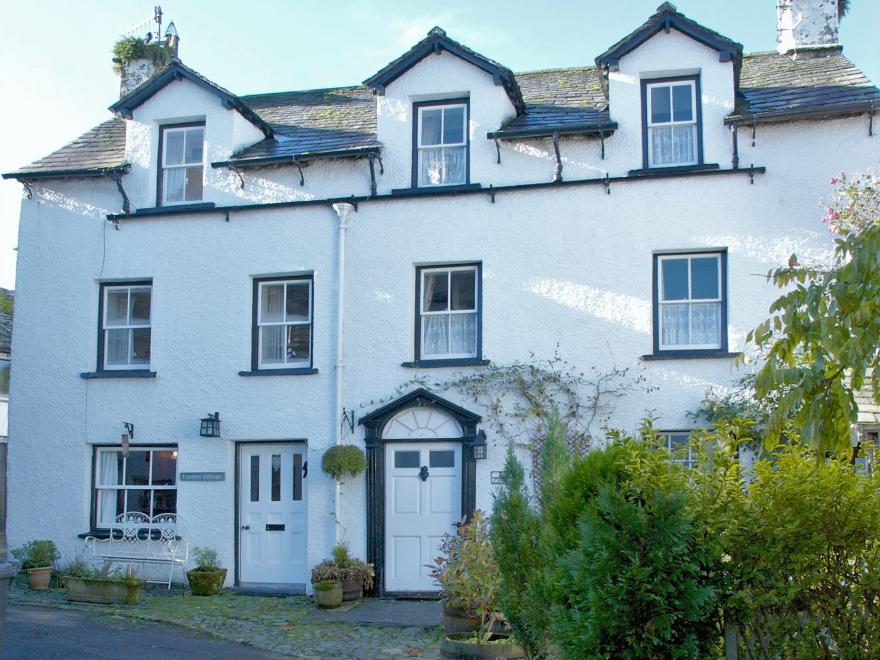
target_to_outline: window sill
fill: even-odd
[[[490,360],[471,358],[464,358],[460,359],[448,359],[426,360],[418,360],[409,362],[405,362],[400,365],[406,368],[432,368],[455,367],[486,366],[490,364]]]
[[[640,359],[644,361],[678,360],[689,359],[727,359],[740,357],[742,353],[738,352],[694,350],[686,351],[663,351],[652,354],[642,355]]]
[[[90,531],[78,534],[78,538],[85,539],[88,537],[92,537],[101,540],[110,540],[110,528],[92,528]],[[158,532],[154,530],[153,535],[153,540],[159,540]],[[141,540],[146,540],[146,534],[144,533],[138,535]],[[180,535],[175,536],[175,540],[183,540]]]
[[[239,375],[243,377],[278,376],[284,376],[307,375],[318,374],[318,368],[292,368],[290,369],[269,369],[245,371],[240,371]]]
[[[628,176],[644,176],[661,175],[673,173],[690,172],[699,172],[717,170],[721,168],[718,164],[699,164],[694,165],[667,167],[655,167],[631,170],[628,171]]]
[[[203,203],[181,204],[170,204],[161,206],[137,209],[130,215],[137,216],[144,216],[157,215],[166,213],[171,209],[177,212],[182,212],[188,210],[198,210],[212,208],[216,205],[212,202],[201,202]]]
[[[157,373],[149,370],[102,370],[104,371],[87,372],[83,372],[79,375],[85,379],[123,378],[156,378]]]
[[[413,196],[441,194],[453,194],[460,191],[466,191],[477,190],[481,188],[481,184],[477,183],[471,183],[460,185],[451,185],[447,186],[443,185],[419,187],[394,189],[390,193],[395,196]]]

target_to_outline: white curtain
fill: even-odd
[[[459,314],[451,315],[450,322],[450,348],[449,352],[453,354],[461,354],[476,355],[476,313],[473,314]]]
[[[99,454],[99,467],[98,484],[102,486],[111,486],[119,484],[119,452],[107,451]],[[115,518],[121,512],[117,510],[117,489],[99,489],[98,494],[98,503],[99,521],[107,523],[112,522]]]
[[[704,345],[710,344],[715,345],[720,345],[720,315],[721,307],[720,303],[714,302],[710,303],[691,303],[691,344]]]
[[[425,149],[420,152],[421,158],[420,185],[465,184],[466,162],[466,147],[460,147],[444,147],[429,149]]]
[[[422,316],[423,333],[422,352],[425,355],[443,355],[449,353],[448,315],[443,314]]]
[[[662,305],[662,333],[661,342],[663,346],[686,345],[690,343],[689,338],[689,320],[688,303],[681,304],[666,304]]]
[[[165,170],[165,177],[163,187],[164,201],[171,202],[177,202],[184,201],[184,195],[185,179],[186,173],[184,168],[173,168]]]
[[[661,342],[664,347],[695,345],[720,345],[720,330],[721,302],[711,302],[709,303],[688,303],[666,304],[662,305],[662,323]]]
[[[682,163],[691,163],[696,161],[696,125],[685,125],[683,126],[663,126],[651,128],[651,139],[652,157],[651,161],[654,166],[663,165],[672,165]]]
[[[286,326],[280,325],[275,326],[265,326],[261,328],[262,337],[261,356],[262,363],[269,364],[283,363],[285,353],[284,349],[285,333]]]

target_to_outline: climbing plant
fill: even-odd
[[[118,40],[114,45],[112,62],[116,73],[120,73],[123,67],[134,60],[143,59],[152,59],[157,65],[164,65],[169,59],[171,52],[170,48],[161,43],[147,43],[144,39],[135,37],[125,37]]]

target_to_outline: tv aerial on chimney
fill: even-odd
[[[165,40],[167,46],[175,48],[179,37],[176,27],[172,21],[163,32],[162,28],[164,13],[160,5],[154,6],[154,12],[153,16],[138,23],[122,33],[122,37],[131,37],[142,39],[147,43],[151,43]]]

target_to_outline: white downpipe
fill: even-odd
[[[343,358],[345,273],[346,243],[346,234],[350,224],[350,217],[355,208],[352,203],[334,203],[332,206],[338,217],[337,292],[336,317],[336,350],[334,418],[335,422],[334,433],[334,444],[339,444],[340,440],[342,420],[343,398],[344,362]],[[334,508],[334,528],[335,544],[340,543],[340,511],[341,485],[337,481],[335,485]]]

